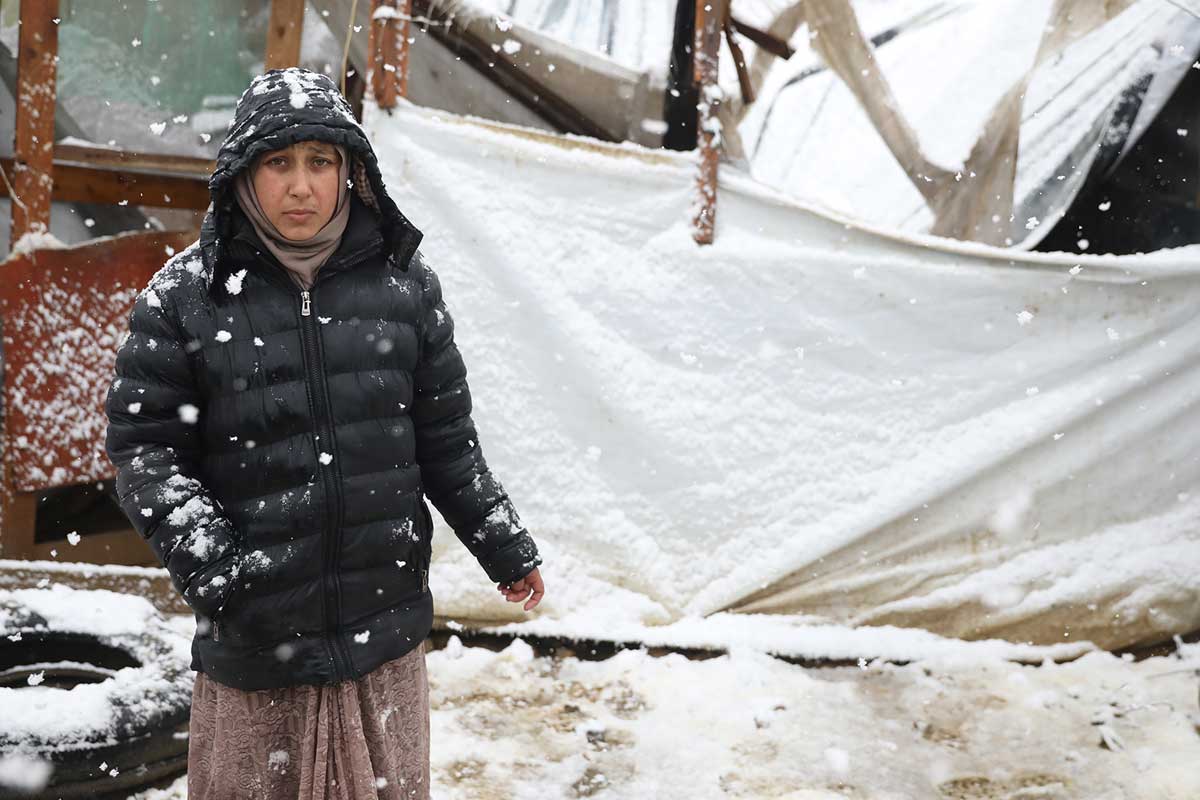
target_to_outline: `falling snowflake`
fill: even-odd
[[[165,130],[166,124],[165,122],[156,122],[149,125],[151,131],[156,135],[161,136]]]
[[[370,637],[370,630],[365,630],[358,634],[355,634],[353,638],[357,642],[361,644],[367,643]]]
[[[319,456],[319,460],[321,464],[326,465],[330,464],[333,460],[333,456],[327,452],[321,452]]]
[[[140,412],[142,406],[142,402],[134,402],[128,404],[127,409],[129,413],[136,414]]]
[[[1016,315],[1018,323],[1022,326],[1026,325],[1032,321],[1035,316],[1027,310],[1023,310]]]
[[[222,329],[217,332],[215,336],[216,340],[220,342],[227,342],[231,340],[232,336],[228,331]]]
[[[32,686],[36,686],[42,683],[44,679],[44,670],[28,675],[27,680],[28,685]]]
[[[1105,330],[1110,341],[1116,341],[1120,339],[1120,335],[1118,331],[1110,327]]]
[[[67,534],[66,538],[69,544],[73,546],[78,545],[81,540],[80,534],[76,531],[72,531]]]
[[[183,404],[178,407],[178,413],[181,420],[188,424],[195,424],[198,420],[199,410],[194,404]]]

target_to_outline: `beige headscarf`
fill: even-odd
[[[266,247],[289,271],[300,286],[306,289],[311,287],[317,272],[338,247],[348,222],[350,213],[348,181],[351,167],[349,155],[343,146],[334,145],[341,158],[339,173],[340,188],[338,202],[331,219],[315,234],[307,240],[293,241],[283,236],[263,211],[254,188],[250,168],[242,170],[235,178],[235,193],[239,204]]]

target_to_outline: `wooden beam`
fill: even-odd
[[[21,3],[19,39],[13,169],[11,185],[5,187],[12,195],[12,224],[10,241],[14,243],[27,232],[49,230],[53,167],[54,124],[56,98],[56,71],[58,56],[58,0]]]
[[[448,14],[443,3],[426,0],[409,0],[417,27],[410,26],[409,38],[414,38],[417,32],[430,36],[465,65],[479,72],[481,77],[493,83],[559,132],[574,133],[612,142],[621,140],[564,97],[542,85],[502,51],[497,53],[480,37],[465,29],[467,24],[462,17]],[[344,40],[347,26],[360,25],[372,30],[371,11],[366,0],[360,0],[355,16],[350,18],[350,0],[311,0],[339,42]],[[364,46],[362,37],[352,36],[350,40],[351,61],[355,66],[366,65],[358,71],[369,79],[372,51],[369,43]]]
[[[55,164],[69,164],[99,168],[130,170],[149,173],[192,177],[207,180],[215,169],[215,161],[199,157],[152,153],[97,147],[61,144],[54,147]]]
[[[697,199],[693,219],[694,229],[693,238],[699,245],[711,244],[714,236],[720,138],[720,124],[717,113],[719,103],[718,64],[720,36],[727,0],[696,0],[696,24],[693,45],[693,78],[699,92],[697,132],[700,160],[700,166],[697,177]]]
[[[128,559],[86,563],[77,550],[89,537],[85,536],[77,547],[61,542],[56,544],[57,555],[43,554],[44,543],[38,545],[37,557],[41,560],[59,562],[44,565],[13,561],[0,560],[0,589],[29,588],[58,582],[77,589],[102,589],[145,597],[164,614],[187,614],[190,610],[172,583],[166,570],[161,568],[148,544],[141,540],[142,553],[133,552]],[[130,566],[107,566],[97,567],[97,563],[108,564],[122,563]],[[137,537],[137,532],[130,528],[127,534]],[[101,533],[94,536],[105,537],[109,535]]]
[[[136,295],[171,253],[180,251],[193,241],[194,231],[165,233],[136,233],[101,239],[71,248],[33,251],[11,255],[4,265],[5,280],[0,282],[0,340],[4,352],[3,391],[4,414],[0,415],[0,554],[7,558],[35,558],[49,550],[35,541],[37,497],[44,489],[110,479],[112,468],[104,449],[105,393],[113,371],[118,339]],[[95,540],[84,551],[96,557],[128,558],[146,545],[125,535]]]
[[[450,14],[435,0],[411,0],[414,14],[429,21],[421,30],[431,35],[450,52],[531,110],[560,132],[575,133],[610,142],[620,141],[620,137],[614,135],[564,97],[539,82],[503,51],[495,52],[489,43],[469,30],[465,21]]]
[[[747,106],[753,103],[755,99],[755,93],[743,52],[735,34],[727,6],[727,12],[723,24],[723,29],[726,41],[734,60],[735,68],[739,83],[743,104]]]
[[[731,16],[731,23],[736,32],[744,36],[759,47],[786,61],[795,53],[792,47],[785,41],[770,33],[743,22]]]
[[[407,86],[406,76],[408,55],[407,36],[407,19],[403,20],[403,35],[401,35],[401,16],[410,16],[410,0],[371,0],[369,38],[370,67],[368,78],[369,87],[378,106],[383,109],[394,109],[398,97],[404,96]]]
[[[205,210],[210,201],[207,178],[157,174],[132,170],[89,167],[55,160],[51,185],[51,198],[56,201],[116,205],[127,205]],[[14,177],[16,168],[12,159],[0,159],[0,168],[10,180]],[[8,196],[7,186],[0,181],[0,196]]]
[[[298,66],[300,59],[305,0],[271,0],[270,18],[268,27],[264,70]]]

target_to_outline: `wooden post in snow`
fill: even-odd
[[[56,90],[56,69],[58,46],[58,0],[21,3],[18,53],[13,176],[11,188],[11,232],[10,245],[16,243],[23,234],[33,231],[49,231],[53,172]]]
[[[368,83],[378,106],[384,109],[394,108],[398,97],[406,96],[409,53],[409,36],[412,0],[372,0],[369,37],[370,71]]]
[[[305,0],[271,0],[270,17],[268,28],[264,70],[299,66],[305,4]]]
[[[725,7],[728,0],[696,0],[695,33],[693,43],[693,77],[699,93],[697,131],[700,165],[697,181],[697,196],[693,218],[694,226],[693,238],[700,245],[712,244],[715,222],[720,136],[720,124],[717,117],[717,107],[719,103],[718,62],[720,35],[725,17]]]

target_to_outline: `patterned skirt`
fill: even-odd
[[[276,799],[321,800],[429,800],[429,692],[425,660],[425,642],[403,656],[385,663],[362,678],[331,685],[248,691],[223,686],[202,673],[196,676],[189,729],[188,800]]]

